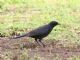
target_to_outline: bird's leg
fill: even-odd
[[[45,47],[45,43],[44,45],[41,40],[43,39],[39,39],[40,45],[44,47]]]
[[[45,45],[40,41],[43,39],[39,39],[39,40],[35,38],[35,40],[40,46],[45,47]]]
[[[39,44],[38,39],[35,38],[35,40],[40,46],[40,42]]]
[[[35,40],[38,44],[37,38],[35,38]]]

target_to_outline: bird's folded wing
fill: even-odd
[[[46,25],[45,27],[41,27],[32,31],[28,33],[29,36],[38,35],[42,35],[48,32],[49,30],[49,29]]]

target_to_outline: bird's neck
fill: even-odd
[[[50,25],[51,28],[53,28],[57,25]]]

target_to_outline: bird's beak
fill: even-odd
[[[59,22],[58,25],[61,25]]]

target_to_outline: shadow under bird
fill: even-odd
[[[12,38],[15,39],[23,37],[27,36],[25,37],[30,37],[34,38],[37,43],[42,46],[46,46],[42,43],[42,39],[47,36],[48,36],[48,35],[56,25],[60,25],[59,24],[57,21],[51,21],[50,23],[42,26],[33,30],[28,33],[26,33],[22,35],[14,37]]]

